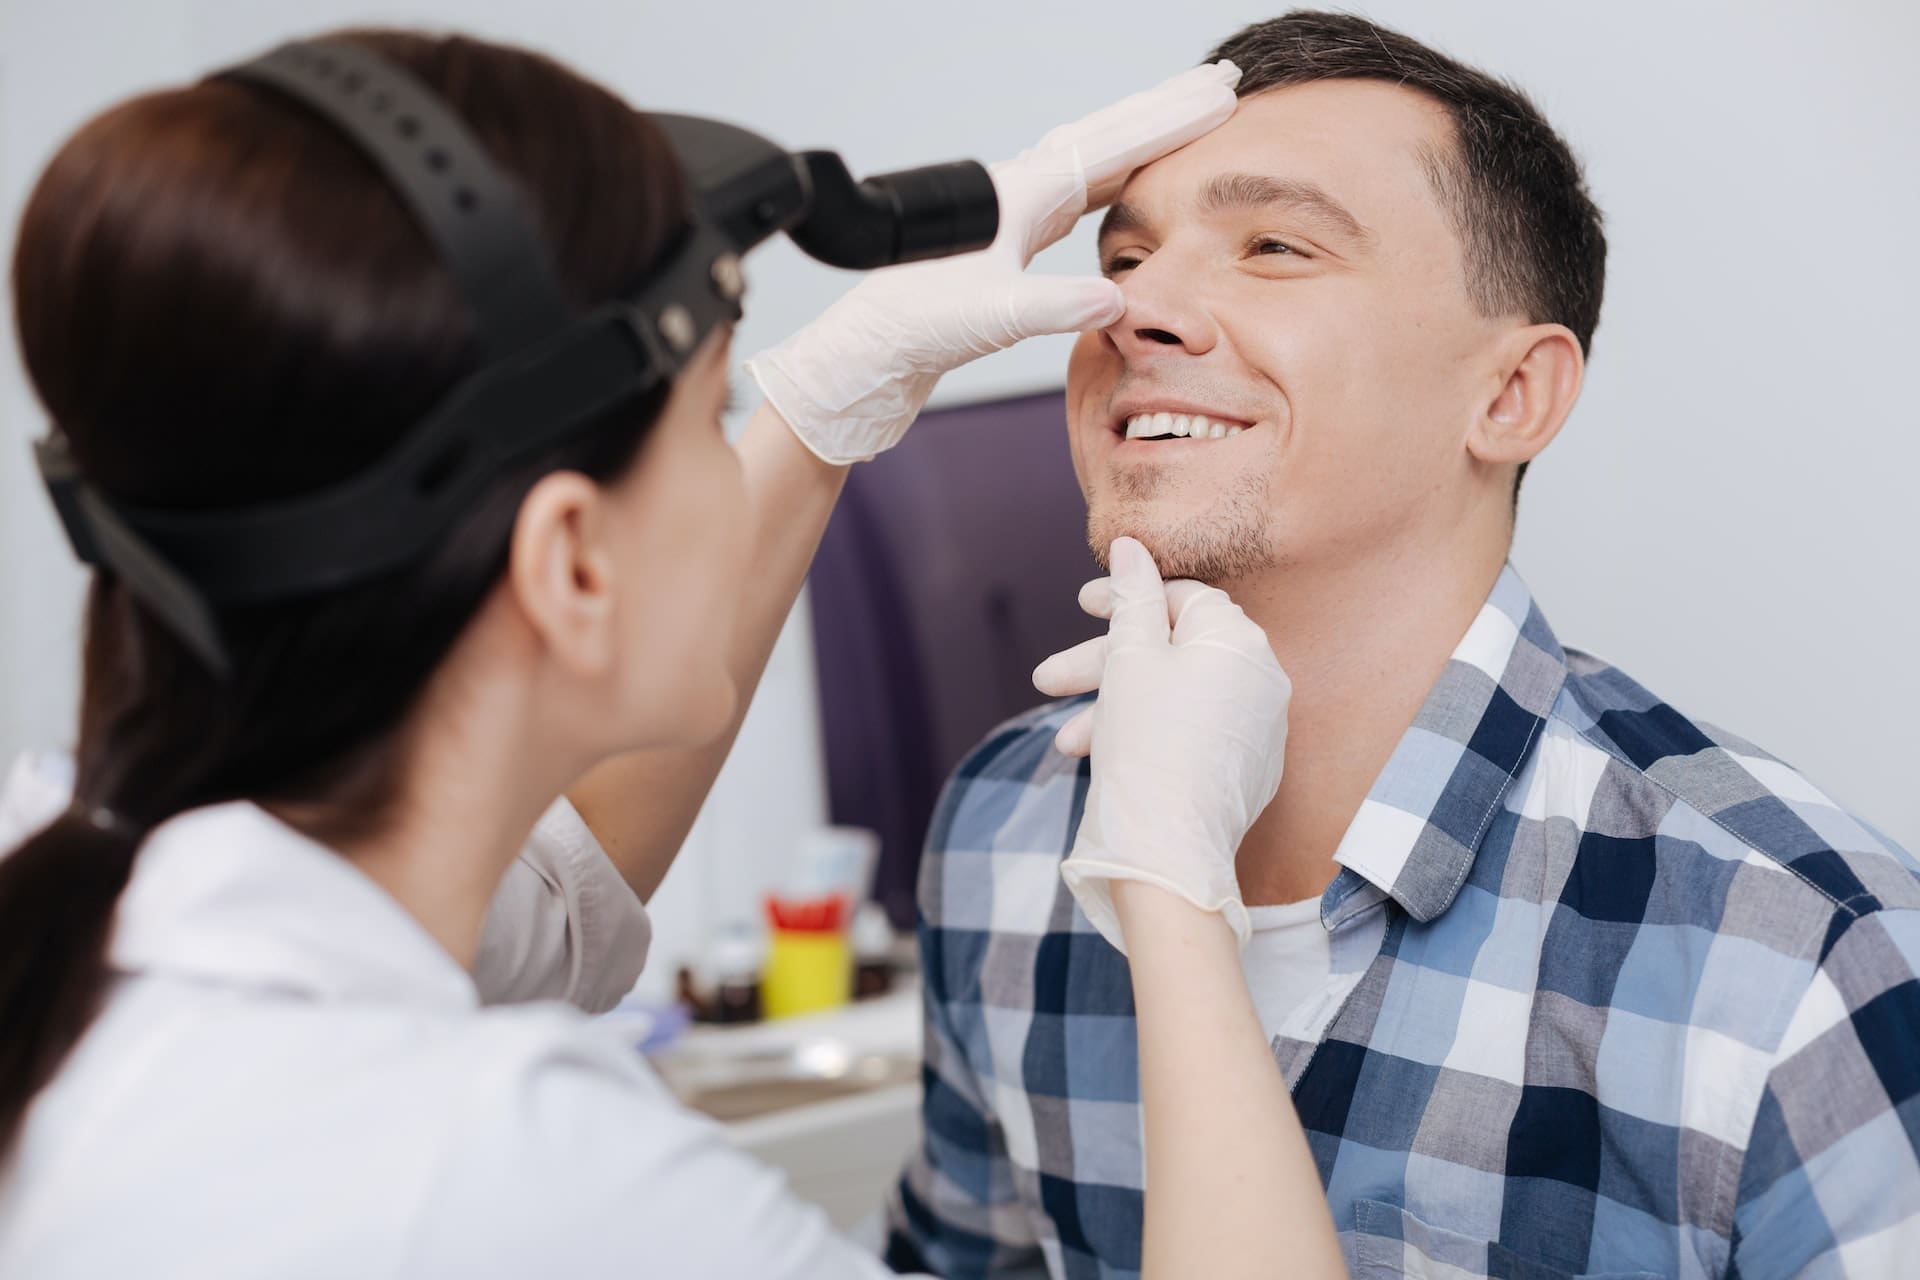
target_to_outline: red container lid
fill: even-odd
[[[846,897],[837,895],[801,901],[784,900],[769,894],[766,900],[767,917],[774,929],[795,932],[838,932],[844,928],[849,915]]]

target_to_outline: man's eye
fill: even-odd
[[[1274,237],[1262,235],[1254,237],[1248,244],[1248,252],[1257,255],[1280,255],[1305,256],[1291,245]]]

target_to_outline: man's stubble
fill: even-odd
[[[1188,578],[1207,583],[1235,581],[1276,566],[1279,557],[1268,530],[1270,483],[1264,471],[1242,472],[1225,488],[1187,514],[1169,519],[1152,512],[1157,499],[1179,496],[1177,487],[1186,480],[1159,467],[1116,467],[1108,472],[1109,486],[1106,495],[1089,505],[1088,545],[1103,569],[1108,567],[1108,548],[1115,537],[1132,535],[1148,547],[1165,579]]]

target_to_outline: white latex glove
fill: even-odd
[[[1274,796],[1281,780],[1291,686],[1262,631],[1220,590],[1192,582],[1163,584],[1149,553],[1135,540],[1122,537],[1110,550],[1112,622],[1104,644],[1081,645],[1042,664],[1034,680],[1044,693],[1084,680],[1088,654],[1104,653],[1091,723],[1092,779],[1076,841],[1061,873],[1092,924],[1115,948],[1126,950],[1108,890],[1113,879],[1134,879],[1158,885],[1207,911],[1222,913],[1243,947],[1252,932],[1235,873],[1235,855],[1248,829]]]
[[[1036,668],[1031,679],[1037,690],[1054,698],[1072,697],[1099,690],[1109,648],[1109,636],[1102,635],[1050,656]],[[1089,705],[1070,718],[1056,734],[1055,748],[1068,757],[1086,757],[1090,752],[1095,706]],[[1077,599],[1082,610],[1095,618],[1111,620],[1116,602],[1111,577],[1101,577],[1084,584]],[[1206,587],[1194,580],[1178,579],[1165,584],[1170,624],[1190,596]]]
[[[876,271],[805,328],[746,364],[767,399],[814,454],[835,465],[868,459],[898,442],[926,402],[941,374],[1037,334],[1076,332],[1113,323],[1125,310],[1118,285],[1100,277],[1025,276],[1024,269],[1039,251],[1062,238],[1088,209],[1111,201],[1132,171],[1204,134],[1232,116],[1239,69],[1225,61],[1193,69],[1051,133],[1017,158],[991,169],[1000,205],[1000,230],[988,250]]]

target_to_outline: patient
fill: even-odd
[[[1682,714],[1601,661],[1561,646],[1506,558],[1521,475],[1573,410],[1603,291],[1605,240],[1575,159],[1517,90],[1356,17],[1297,12],[1244,30],[1213,53],[1244,68],[1238,115],[1214,133],[1135,174],[1104,222],[1099,252],[1130,303],[1119,323],[1079,339],[1068,373],[1069,432],[1097,549],[1121,533],[1141,538],[1166,572],[1220,584],[1264,627],[1295,688],[1283,786],[1238,853],[1238,876],[1256,928],[1243,960],[1255,1002],[1298,1103],[1351,1265],[1370,1274],[1770,1276],[1895,1273],[1920,1249],[1920,886],[1913,862],[1781,763]],[[1139,1267],[1142,1163],[1137,1067],[1126,961],[1092,929],[1057,876],[1079,820],[1088,771],[1053,741],[1085,700],[1046,706],[999,729],[958,769],[935,818],[921,882],[927,998],[925,1137],[894,1197],[891,1262],[960,1277],[1043,1267],[1057,1277],[1131,1276]],[[1593,537],[1635,512],[1596,506]]]

